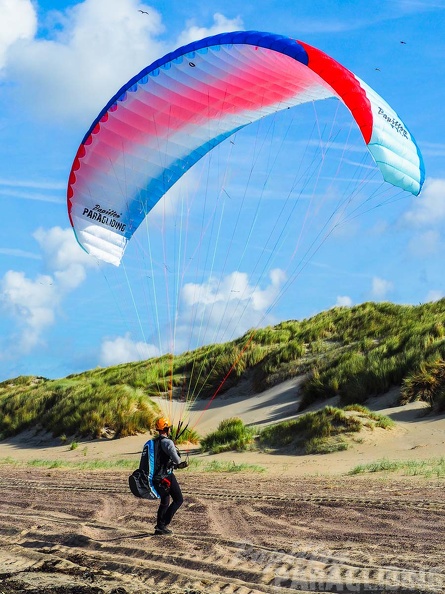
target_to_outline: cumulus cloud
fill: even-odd
[[[38,242],[43,253],[46,264],[49,269],[53,271],[55,281],[63,292],[70,291],[76,288],[85,280],[86,274],[86,268],[96,266],[95,260],[79,247],[75,239],[71,228],[65,229],[59,227],[55,227],[49,230],[39,229],[32,235]]]
[[[28,353],[38,344],[43,330],[54,323],[55,317],[55,312],[61,297],[55,289],[52,277],[47,275],[38,275],[35,280],[28,279],[23,272],[11,271],[7,272],[1,280],[0,286],[1,290],[1,302],[5,310],[17,320],[20,328],[20,335],[16,342],[15,347],[19,352]]]
[[[416,226],[425,226],[441,224],[445,219],[445,202],[444,198],[445,192],[445,179],[430,179],[427,182],[422,193],[415,201],[412,209],[405,214],[405,220],[409,223]]]
[[[272,319],[268,317],[268,311],[279,295],[286,278],[285,272],[279,269],[275,269],[270,272],[268,285],[264,288],[251,284],[248,274],[236,271],[219,279],[213,277],[203,284],[190,283],[184,286],[182,293],[182,301],[184,308],[179,318],[177,347],[184,349],[208,342],[223,342],[241,334],[250,328],[255,327],[260,323],[271,323]],[[192,346],[191,341],[196,341]]]
[[[220,279],[214,277],[210,278],[208,282],[201,284],[190,283],[184,286],[182,293],[186,306],[192,306],[197,304],[206,305],[213,305],[217,303],[226,303],[232,301],[249,301],[255,311],[264,311],[272,302],[277,295],[279,289],[286,278],[285,272],[279,269],[273,269],[270,274],[271,284],[263,290],[249,285],[249,276],[245,273],[236,271]]]
[[[110,366],[128,362],[148,359],[160,355],[159,349],[154,345],[149,344],[145,342],[132,340],[128,332],[125,336],[112,339],[106,339],[101,343],[100,364],[104,366]]]
[[[58,310],[64,297],[70,292],[76,288],[85,280],[87,267],[95,266],[95,261],[79,248],[71,229],[53,228],[48,230],[40,229],[33,234],[39,244],[43,253],[43,260],[49,273],[37,275],[35,279],[28,278],[24,272],[9,270],[0,280],[0,304],[3,309],[17,324],[19,335],[14,341],[14,350],[20,353],[28,353],[42,342],[42,337],[46,329],[55,323]]]
[[[31,0],[0,0],[0,12],[1,16],[0,23],[0,71],[6,63],[8,51],[17,41],[33,40],[37,30],[37,18],[35,10]]]
[[[164,31],[159,12],[135,0],[86,0],[62,12],[53,11],[53,30],[58,31],[52,39],[40,39],[32,35],[32,31],[24,38],[17,39],[9,44],[8,60],[6,66],[8,76],[15,81],[18,89],[15,94],[39,115],[54,118],[86,118],[90,121],[111,96],[131,77],[165,52],[165,44],[156,38]],[[8,0],[14,7],[14,14],[20,15],[21,3],[32,5],[30,1]],[[139,9],[148,10],[149,16],[140,13]]]
[[[378,277],[373,277],[372,282],[372,294],[375,299],[385,299],[388,293],[392,291],[394,287],[392,282]]]

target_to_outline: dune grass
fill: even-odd
[[[177,427],[174,427],[170,436],[171,436],[176,445],[181,445],[189,443],[196,445],[200,442],[201,438],[199,434],[195,430],[190,428],[186,428],[180,431],[178,438],[177,435]]]
[[[248,427],[238,418],[231,418],[221,422],[216,431],[206,436],[201,442],[201,451],[214,454],[226,451],[266,448],[286,449],[307,454],[324,454],[347,449],[350,446],[346,437],[359,432],[365,427],[372,430],[377,427],[384,429],[391,429],[395,424],[390,418],[371,411],[362,405],[351,405],[343,409],[327,406],[318,411],[303,414],[294,420],[280,422],[260,430],[254,427]]]
[[[201,467],[204,472],[232,473],[239,473],[243,472],[252,473],[260,473],[265,472],[265,468],[260,465],[251,464],[245,463],[236,463],[233,461],[218,461],[214,460],[208,463],[201,463]]]
[[[367,424],[368,427],[373,428],[374,426],[385,429],[389,429],[394,427],[395,423],[390,417],[371,411],[366,407],[362,405],[358,404],[351,404],[353,405],[348,405],[343,408],[344,411],[354,411],[362,414],[369,419],[375,422],[375,424]]]
[[[131,472],[137,467],[138,461],[126,459],[110,460],[100,460],[70,461],[58,459],[54,460],[37,459],[26,461],[19,461],[10,457],[0,459],[0,466],[29,467],[33,468],[87,470],[95,471],[106,470],[125,470]],[[204,472],[227,473],[260,473],[265,471],[265,468],[259,465],[244,463],[236,463],[233,461],[215,461],[207,462],[191,458],[187,469],[179,471],[181,474],[185,472]]]
[[[134,470],[138,463],[132,460],[125,459],[111,460],[89,460],[75,461],[56,459],[57,460],[41,459],[35,459],[27,461],[19,461],[10,457],[0,459],[0,465],[9,465],[21,467],[23,466],[28,467],[52,469],[61,468],[84,470],[108,470],[119,469]]]
[[[218,426],[217,430],[208,435],[201,440],[200,444],[202,452],[208,452],[212,454],[234,450],[241,451],[247,449],[254,441],[255,429],[247,426],[243,423],[241,419],[235,417],[222,421]]]
[[[408,376],[402,381],[401,400],[402,404],[413,401],[420,400],[427,402],[436,412],[445,412],[445,361],[439,357],[429,362],[424,362],[420,364],[419,369]]]
[[[373,463],[363,464],[355,466],[348,474],[352,475],[383,472],[388,473],[395,473],[410,476],[419,476],[427,478],[445,478],[445,456],[438,458],[433,458],[425,460],[411,460],[401,461],[385,459],[379,460]]]
[[[285,448],[306,454],[325,454],[345,450],[350,446],[345,437],[361,431],[365,426],[372,429],[376,426],[384,428],[389,428],[394,424],[390,419],[372,412],[363,406],[352,406],[342,409],[330,406],[326,406],[321,410],[304,414],[293,420],[273,425],[262,430],[258,439],[259,447],[274,448]]]
[[[370,396],[384,393],[394,386],[400,386],[431,361],[442,361],[445,357],[445,331],[444,326],[445,300],[416,306],[399,306],[388,303],[374,304],[369,302],[353,308],[335,308],[311,318],[313,337],[324,340],[325,346],[323,355],[311,363],[308,379],[303,386],[302,410],[316,400],[339,396],[343,405],[353,403],[362,403]],[[445,378],[441,378],[442,390],[445,384]]]
[[[154,420],[159,414],[159,407],[138,388],[122,385],[110,385],[100,380],[88,381],[84,379],[45,380],[35,381],[31,377],[27,382],[9,383],[10,390],[5,391],[5,381],[0,386],[0,437],[4,438],[31,427],[49,431],[55,436],[79,435],[97,438],[103,436],[123,437],[147,430],[152,427]]]
[[[306,454],[314,454],[329,453],[347,449],[348,445],[341,434],[361,431],[362,424],[356,417],[348,416],[338,408],[332,407],[325,407],[319,411],[307,413],[294,420],[283,422],[263,429],[259,437],[259,443],[261,447],[272,448],[290,448],[296,451],[300,450]]]

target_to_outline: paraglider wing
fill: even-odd
[[[414,194],[420,193],[424,177],[422,158],[413,137],[391,107],[361,80],[324,53],[304,43],[278,35],[255,32],[235,32],[221,34],[191,43],[167,55],[142,71],[121,88],[101,112],[84,137],[73,162],[68,185],[68,212],[78,241],[86,251],[104,261],[119,265],[127,243],[150,210],[183,174],[214,147],[243,127],[269,114],[307,102],[335,96],[346,104],[360,129],[364,139],[385,180]]]

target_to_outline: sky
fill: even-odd
[[[445,150],[443,109],[445,96],[445,0],[319,0],[238,2],[164,0],[147,4],[133,0],[94,0],[74,1],[0,0],[0,202],[2,207],[0,243],[0,381],[26,374],[55,378],[97,367],[148,358],[169,351],[180,352],[204,342],[220,342],[240,335],[248,329],[290,319],[303,319],[335,306],[350,306],[372,300],[416,305],[445,297],[443,255],[445,243]],[[272,256],[265,258],[261,222],[246,240],[224,221],[237,195],[261,196],[269,213],[296,179],[291,173],[302,165],[301,147],[309,145],[315,120],[319,127],[333,117],[344,125],[335,142],[338,156],[341,143],[350,145],[349,165],[371,170],[372,163],[363,161],[366,150],[349,140],[353,137],[347,111],[337,116],[336,107],[321,107],[314,120],[310,107],[291,120],[277,118],[273,125],[263,124],[235,140],[237,154],[229,156],[230,143],[211,161],[199,164],[169,195],[162,209],[152,214],[150,235],[141,233],[125,257],[121,268],[100,264],[77,245],[66,212],[66,186],[72,162],[82,138],[102,108],[124,83],[152,62],[183,44],[217,33],[239,30],[267,31],[296,38],[323,50],[368,83],[396,110],[415,137],[425,160],[426,182],[419,197],[410,194],[378,205],[329,233],[308,256],[297,261],[290,247],[292,265],[285,265],[280,250],[290,238],[308,247],[323,227],[318,217],[324,205],[313,204],[286,235]],[[207,189],[219,185],[226,200],[208,230],[186,248],[177,226],[186,196],[200,214],[204,177]],[[334,199],[343,177],[338,168],[334,182],[324,186],[325,204]],[[171,279],[169,261],[189,261],[180,281]],[[190,264],[206,236],[206,263]],[[263,132],[270,148],[252,150]],[[237,261],[220,247],[232,243]],[[167,300],[153,288],[168,285]],[[273,161],[274,169],[265,178],[264,165]],[[253,252],[263,249],[263,260],[253,260]],[[159,250],[147,264],[150,250]]]

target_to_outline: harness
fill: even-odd
[[[130,489],[135,496],[147,499],[158,499],[168,494],[171,486],[171,480],[169,477],[173,471],[174,465],[168,454],[162,448],[161,443],[165,436],[159,436],[149,440],[144,444],[138,469],[135,470],[129,478],[129,483]]]
[[[163,436],[159,436],[149,440],[144,445],[141,456],[139,468],[140,471],[147,473],[149,487],[152,494],[157,498],[161,498],[162,491],[167,492],[171,485],[171,482],[167,476],[173,472],[173,464],[170,459],[169,455],[164,452],[161,445],[161,440],[166,438]]]

